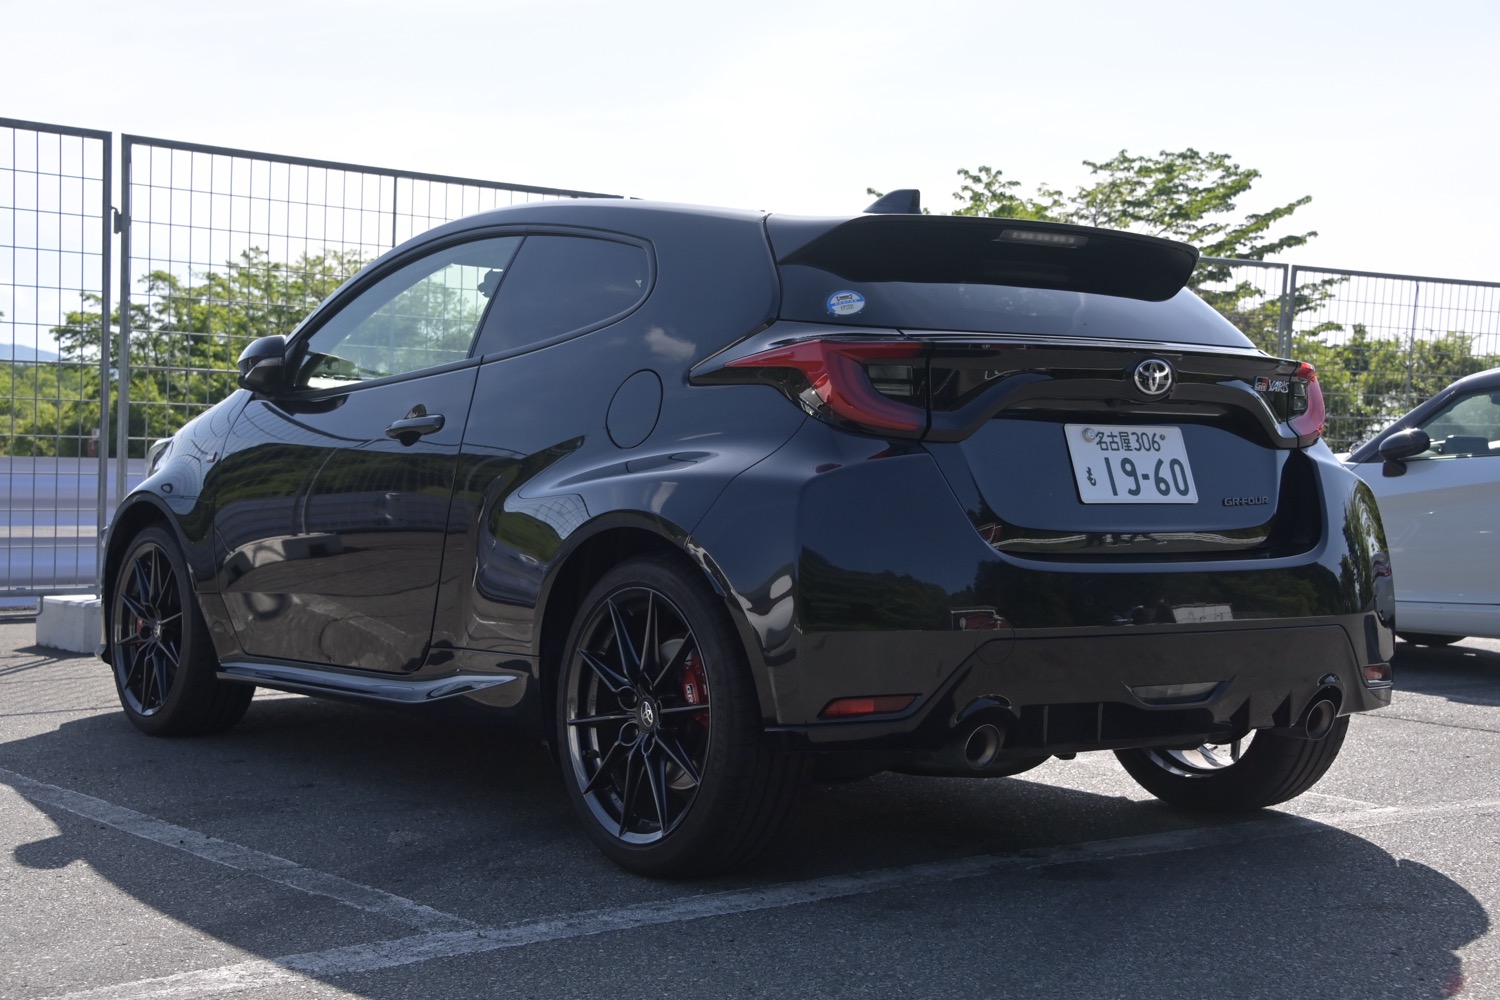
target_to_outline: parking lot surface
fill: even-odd
[[[400,713],[262,691],[237,729],[209,740],[162,740],[139,735],[120,715],[107,668],[95,659],[37,647],[28,618],[0,621],[0,998],[129,999],[155,997],[1159,997],[1500,997],[1500,642],[1470,641],[1442,650],[1399,645],[1393,707],[1354,718],[1342,756],[1315,790],[1277,810],[1212,820],[1164,807],[1139,790],[1108,754],[1052,761],[1020,777],[979,781],[883,775],[855,783],[814,787],[766,857],[737,877],[690,883],[643,880],[612,867],[582,837],[546,752],[460,705]]]

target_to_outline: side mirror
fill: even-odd
[[[1382,472],[1387,476],[1400,476],[1406,472],[1404,460],[1429,449],[1432,441],[1426,431],[1416,428],[1409,428],[1392,434],[1382,441],[1377,450],[1380,455],[1385,461]]]
[[[283,387],[286,341],[283,335],[273,335],[259,338],[249,344],[240,355],[237,362],[239,385],[254,392],[271,394]]]

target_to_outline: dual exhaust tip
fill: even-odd
[[[981,722],[970,729],[958,747],[959,752],[955,755],[949,750],[948,759],[957,765],[955,771],[979,774],[990,770],[999,758],[1005,741],[1005,732],[1000,726],[990,722]],[[1338,716],[1338,704],[1331,695],[1324,693],[1315,698],[1303,713],[1299,721],[1291,730],[1297,736],[1310,740],[1322,740],[1332,731]]]

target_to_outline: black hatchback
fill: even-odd
[[[514,715],[552,747],[585,830],[612,860],[643,874],[682,875],[727,869],[767,844],[807,779],[898,771],[974,778],[1013,775],[1053,757],[1109,749],[1146,790],[1181,807],[1230,811],[1270,806],[1311,788],[1337,756],[1351,714],[1389,703],[1392,597],[1379,513],[1368,489],[1320,444],[1323,398],[1311,367],[1268,356],[1185,287],[1198,255],[1188,245],[1120,232],[1026,221],[887,214],[815,218],[598,199],[512,206],[437,228],[372,262],[287,336],[270,331],[240,357],[239,390],[182,429],[112,519],[105,558],[106,649],[127,718],[149,734],[222,732],[244,715],[255,687],[413,705],[462,696]]]

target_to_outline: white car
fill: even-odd
[[[1493,369],[1460,379],[1414,409],[1348,456],[1345,463],[1366,481],[1377,497],[1388,542],[1396,594],[1396,630],[1404,640],[1423,645],[1445,645],[1465,637],[1500,637],[1500,369]]]

